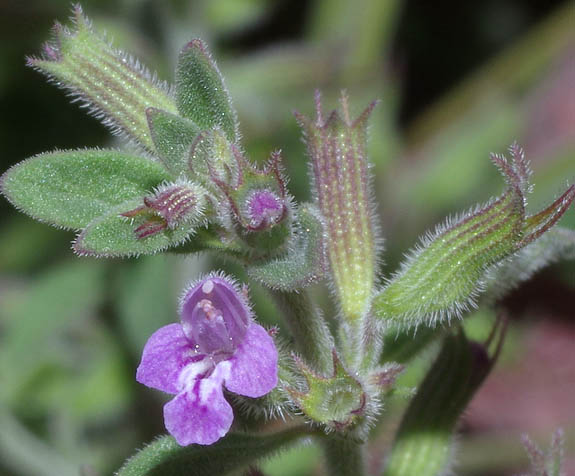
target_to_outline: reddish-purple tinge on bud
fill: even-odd
[[[343,116],[336,110],[324,118],[319,92],[316,92],[316,121],[297,114],[298,120],[303,129],[311,164],[316,200],[325,222],[326,246],[334,284],[344,316],[351,320],[359,319],[367,313],[376,274],[376,254],[377,230],[373,207],[370,200],[371,192],[367,154],[367,127],[369,117],[376,103],[371,103],[357,119],[351,120],[346,94],[342,92],[341,105]]]
[[[152,196],[143,198],[145,205],[150,209],[155,211],[158,215],[164,219],[168,228],[172,229],[176,227],[180,221],[184,219],[188,213],[197,203],[198,199],[196,191],[183,186],[176,186],[171,187],[160,190]]]
[[[254,229],[267,228],[280,221],[284,214],[285,210],[285,206],[284,202],[278,195],[271,191],[266,189],[253,191],[247,199],[246,210],[246,214],[249,218],[250,222],[250,226]]]
[[[282,175],[280,166],[281,156],[279,152],[274,152],[269,160],[261,170],[247,160],[237,148],[233,148],[234,156],[236,162],[235,173],[226,164],[224,177],[209,165],[211,179],[226,196],[232,215],[242,228],[249,231],[260,231],[269,229],[281,222],[289,215],[288,205],[289,199],[286,189],[285,179]]]
[[[181,318],[184,333],[194,349],[200,354],[221,355],[228,356],[234,353],[243,340],[251,318],[251,311],[243,295],[236,288],[232,281],[220,276],[211,275],[200,281],[189,289],[182,300],[181,311]]]
[[[43,51],[47,59],[53,61],[59,61],[61,58],[61,54],[57,48],[46,42],[43,46]]]
[[[130,218],[147,214],[147,220],[134,230],[138,238],[142,239],[168,229],[173,230],[190,219],[195,219],[203,213],[204,201],[204,194],[202,188],[193,184],[177,183],[163,185],[152,195],[143,198],[144,205],[123,213],[121,215]]]

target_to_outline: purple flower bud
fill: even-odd
[[[254,190],[248,197],[246,207],[246,215],[250,221],[250,226],[255,229],[268,228],[279,221],[284,214],[285,206],[283,200],[270,190],[264,189],[260,190]]]
[[[205,207],[205,192],[202,187],[195,184],[182,181],[159,186],[152,195],[143,198],[144,205],[123,213],[122,216],[132,218],[144,215],[147,219],[134,230],[138,238],[142,239],[167,229],[172,230],[187,222],[196,221],[203,216],[203,211]]]
[[[136,377],[143,384],[177,396],[163,407],[166,428],[181,445],[198,444],[212,444],[227,433],[233,421],[233,410],[224,397],[223,386],[234,393],[254,398],[268,394],[277,384],[277,366],[278,356],[273,339],[267,331],[253,321],[252,313],[245,293],[237,288],[232,280],[220,274],[211,274],[188,287],[182,299],[180,309],[182,323],[165,326],[156,331],[146,343]]]
[[[210,174],[212,180],[224,194],[227,199],[227,205],[234,219],[242,229],[249,231],[257,231],[268,230],[288,217],[288,207],[290,200],[286,191],[285,180],[280,171],[280,165],[281,157],[279,152],[273,153],[270,159],[263,169],[259,170],[246,159],[238,150],[234,148],[234,157],[236,161],[235,174],[229,167],[225,177],[210,166]]]

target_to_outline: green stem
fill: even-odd
[[[362,327],[363,319],[349,320],[342,320],[339,323],[337,331],[338,347],[344,362],[350,369],[357,369],[361,366],[361,362],[363,359],[363,350]]]
[[[323,440],[324,455],[326,464],[327,472],[328,476],[364,476],[366,473],[364,451],[364,445],[348,440],[340,439],[336,437]]]
[[[271,291],[271,295],[284,315],[285,320],[294,338],[296,349],[311,366],[321,373],[328,374],[333,371],[332,350],[334,345],[332,336],[326,322],[320,312],[313,304],[307,292],[303,291],[298,292]]]
[[[379,359],[382,349],[382,342],[381,329],[378,329],[376,324],[372,316],[368,314],[360,319],[352,321],[341,321],[338,331],[339,348],[342,354],[344,361],[350,369],[356,370],[365,375],[373,368],[379,365]]]

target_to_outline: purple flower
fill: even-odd
[[[182,446],[194,443],[206,445],[212,444],[227,433],[233,421],[233,412],[223,393],[223,386],[233,393],[254,398],[262,396],[271,391],[277,384],[277,352],[273,340],[264,328],[253,321],[252,313],[244,293],[240,292],[231,279],[219,274],[212,274],[189,286],[183,297],[180,308],[181,324],[172,324],[162,327],[151,336],[145,346],[136,377],[140,383],[177,396],[163,407],[166,428]]]

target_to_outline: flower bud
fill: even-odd
[[[281,157],[279,152],[274,152],[268,162],[260,171],[246,159],[238,150],[234,148],[234,156],[237,166],[235,176],[230,171],[225,178],[212,168],[211,172],[212,180],[223,192],[227,198],[234,220],[246,231],[257,231],[268,230],[287,217],[289,200],[286,195],[285,180],[280,173],[280,163]]]
[[[243,214],[249,221],[249,225],[253,230],[268,228],[280,221],[285,212],[285,205],[282,199],[271,190],[263,189],[252,191],[248,197],[245,204],[246,209]]]
[[[159,186],[152,195],[143,198],[144,205],[123,213],[121,215],[129,218],[145,216],[146,220],[135,229],[136,237],[142,239],[166,229],[173,230],[186,223],[197,222],[202,217],[205,206],[205,192],[202,187],[191,183],[180,181]]]
[[[317,117],[315,121],[298,114],[297,118],[303,130],[311,162],[317,202],[326,224],[327,249],[336,292],[345,318],[356,322],[366,313],[375,279],[376,247],[376,234],[371,197],[366,149],[367,141],[367,122],[375,103],[371,104],[358,118],[352,121],[348,109],[347,98],[343,95],[341,101],[343,117],[335,110],[327,118],[323,117],[319,93],[316,93]]]
[[[280,171],[280,152],[273,153],[270,159],[262,169],[255,168],[233,144],[231,148],[234,161],[233,167],[226,163],[218,170],[213,160],[208,160],[208,164],[211,181],[217,188],[215,195],[220,195],[219,206],[224,226],[232,229],[256,255],[262,257],[272,255],[284,250],[287,240],[291,233],[290,223],[291,213],[291,198],[286,191],[285,180]]]
[[[85,106],[92,115],[99,119],[115,133],[122,134],[152,154],[156,153],[156,148],[151,137],[145,112],[147,108],[154,107],[174,114],[178,111],[167,84],[157,80],[152,73],[125,53],[114,48],[106,38],[93,30],[90,22],[84,15],[80,6],[76,5],[73,10],[73,28],[68,28],[56,23],[53,40],[43,46],[43,54],[41,58],[28,58],[28,65],[48,76],[57,85],[68,90],[74,98]]]

